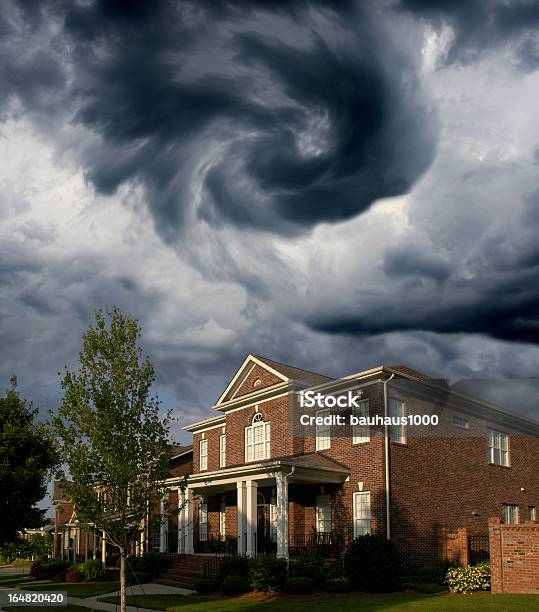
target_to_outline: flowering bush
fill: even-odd
[[[472,566],[467,566],[449,569],[446,576],[446,581],[451,592],[469,593],[473,591],[482,591],[490,589],[490,565],[488,561]]]

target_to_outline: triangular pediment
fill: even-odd
[[[262,389],[276,385],[280,383],[286,382],[290,379],[260,359],[252,355],[248,355],[215,405],[216,408],[222,404]]]

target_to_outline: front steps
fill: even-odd
[[[170,562],[166,570],[157,578],[152,581],[156,583],[165,585],[190,589],[194,589],[197,581],[204,577],[204,566],[210,557],[197,555],[189,555],[180,555],[174,560]]]

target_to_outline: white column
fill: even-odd
[[[65,531],[63,527],[62,526],[60,533],[60,557],[62,561],[64,558],[64,549]]]
[[[246,505],[247,539],[246,554],[250,557],[254,557],[256,553],[256,542],[257,520],[257,491],[258,483],[251,480],[246,482]]]
[[[96,559],[97,557],[97,532],[94,525],[93,530],[93,536],[92,540],[93,544],[93,559]]]
[[[88,559],[88,555],[89,539],[89,534],[87,526],[85,529],[85,561],[89,560]]]
[[[285,475],[281,473],[276,474],[277,496],[276,504],[277,508],[277,557],[288,558],[288,484]]]
[[[245,534],[247,530],[246,526],[245,503],[246,490],[245,483],[246,482],[240,481],[236,483],[237,485],[237,516],[238,554],[245,554],[246,550]]]
[[[185,554],[194,554],[193,533],[193,524],[194,516],[193,499],[194,491],[188,489],[187,494],[185,513],[185,521],[184,525],[185,537]]]
[[[185,509],[184,505],[185,495],[183,491],[178,487],[177,491],[178,497],[178,530],[177,553],[179,554],[183,553],[185,548]]]
[[[102,531],[102,551],[101,549],[102,561],[104,567],[106,564],[106,548],[105,531]]]

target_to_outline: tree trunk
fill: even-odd
[[[122,546],[120,549],[120,612],[126,612],[126,557],[125,550]]]

